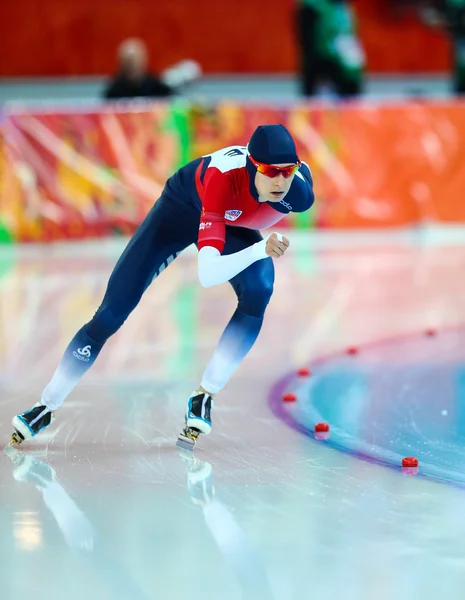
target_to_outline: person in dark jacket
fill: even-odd
[[[169,68],[159,75],[148,72],[148,55],[146,45],[141,39],[131,38],[124,41],[120,46],[118,51],[119,63],[119,70],[104,91],[104,98],[109,99],[154,98],[166,98],[174,95],[179,92],[181,87],[201,76],[201,66],[193,60],[183,60]]]
[[[320,83],[330,83],[338,96],[343,97],[358,96],[362,91],[365,66],[365,55],[356,31],[356,19],[350,4],[347,0],[298,0],[297,11],[297,31],[301,54],[301,84],[303,96],[313,96],[317,91]]]

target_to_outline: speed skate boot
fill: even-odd
[[[11,444],[16,445],[21,444],[23,441],[28,440],[47,427],[53,422],[55,418],[53,413],[46,407],[39,402],[33,406],[30,410],[16,416],[12,420],[14,431],[11,437]]]
[[[177,442],[177,446],[190,450],[194,448],[197,440],[200,434],[209,434],[212,426],[211,417],[211,412],[213,403],[213,399],[209,394],[197,391],[194,391],[189,400],[185,418],[185,427],[178,437]]]

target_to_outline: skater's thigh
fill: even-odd
[[[102,305],[117,300],[125,304],[132,304],[137,303],[147,287],[157,275],[173,261],[180,252],[195,241],[198,229],[199,217],[192,208],[175,201],[168,197],[162,196],[152,208],[129,242],[117,263],[110,277]]]

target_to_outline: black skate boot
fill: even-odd
[[[33,408],[26,412],[18,415],[13,418],[12,422],[14,429],[11,439],[11,444],[16,445],[21,444],[23,441],[28,440],[47,427],[53,422],[55,417],[51,411],[40,403],[37,403]]]
[[[182,433],[178,436],[177,445],[182,448],[193,450],[198,437],[201,433],[205,434],[209,434],[212,426],[211,413],[213,402],[213,398],[208,394],[202,392],[194,391],[189,400],[185,420],[186,425]]]

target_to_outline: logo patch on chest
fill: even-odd
[[[230,221],[234,221],[238,219],[242,213],[242,211],[240,210],[228,210],[226,211],[225,212],[225,219]]]

